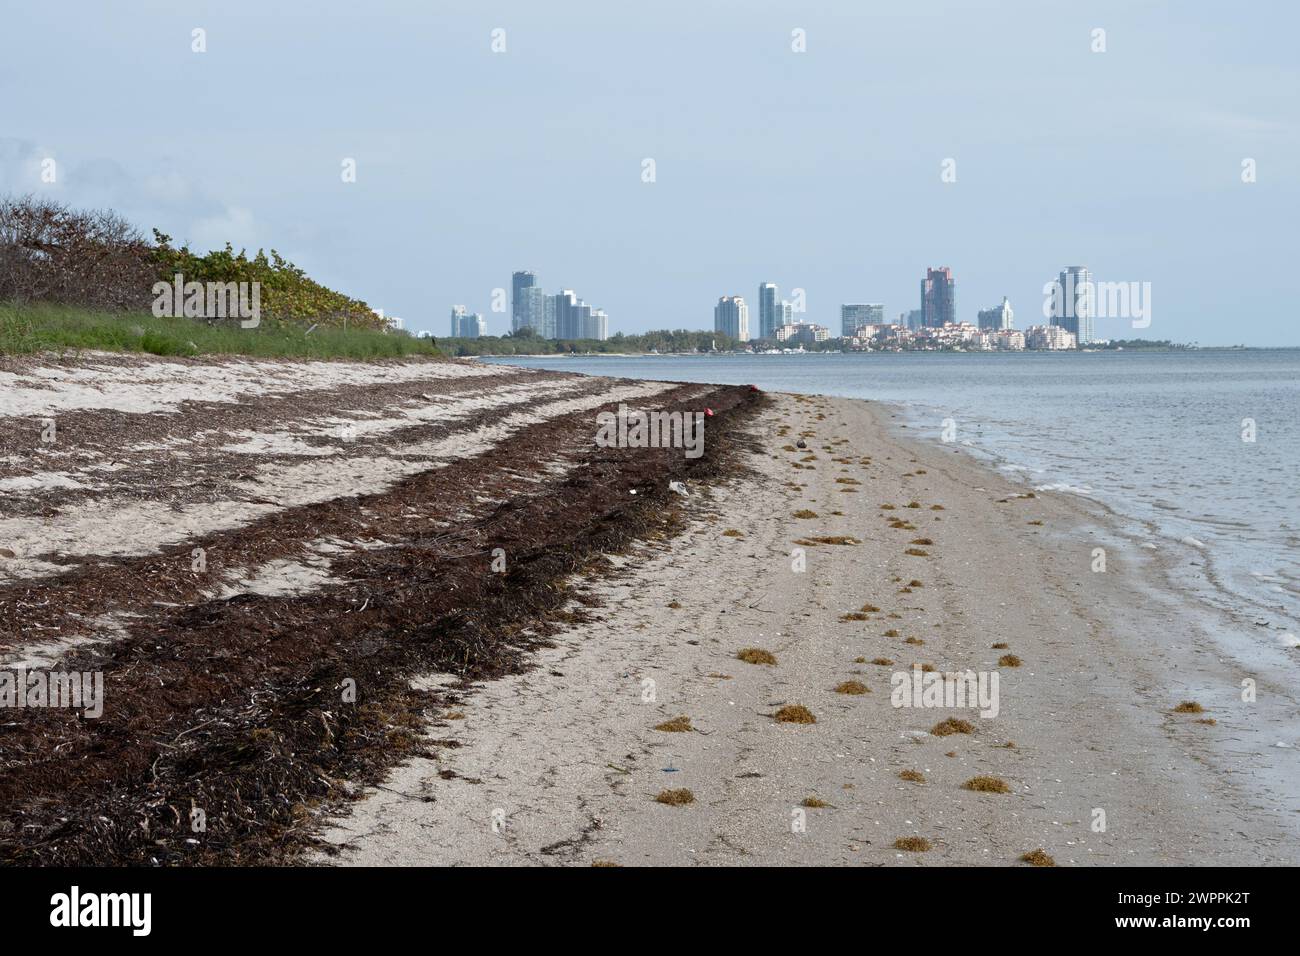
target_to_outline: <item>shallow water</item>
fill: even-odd
[[[1254,639],[1283,645],[1300,627],[1300,350],[1237,351],[968,354],[919,353],[526,358],[490,360],[541,368],[641,378],[758,385],[764,389],[880,400],[901,405],[913,437],[941,442],[947,438],[1033,486],[1090,496],[1109,506],[1149,548],[1193,551],[1204,560],[1179,561],[1178,586],[1207,605],[1258,619]],[[1242,440],[1246,418],[1254,421],[1255,441]]]

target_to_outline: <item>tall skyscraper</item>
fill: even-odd
[[[1014,314],[1008,300],[1004,295],[1001,305],[985,310],[978,311],[978,325],[981,330],[990,330],[999,331],[1013,328]]]
[[[578,300],[575,293],[571,290],[564,290],[552,297],[555,326],[555,338],[563,340],[575,339],[580,337],[580,330],[577,320],[577,310]]]
[[[722,333],[740,341],[749,340],[748,309],[742,296],[722,296],[715,307],[715,332]]]
[[[539,318],[532,313],[530,307],[532,301],[529,296],[527,290],[537,286],[537,278],[534,272],[526,271],[515,271],[512,276],[512,331],[517,331],[521,328],[531,327],[540,332],[536,327]]]
[[[1069,266],[1059,274],[1053,293],[1049,320],[1051,326],[1058,326],[1074,334],[1078,345],[1082,346],[1094,340],[1093,317],[1093,286],[1089,270],[1083,266]]]
[[[784,309],[780,299],[777,285],[773,283],[762,283],[759,288],[759,338],[768,339],[773,337],[776,329],[784,324]]]
[[[859,303],[855,304],[841,304],[841,337],[852,337],[857,328],[868,325],[885,325],[883,304]]]
[[[523,325],[531,328],[540,338],[554,338],[553,311],[547,311],[547,297],[539,284],[523,289],[524,308],[522,318]],[[548,324],[548,315],[551,320]]]
[[[953,279],[951,269],[943,265],[940,269],[925,269],[925,278],[921,280],[921,324],[928,329],[936,329],[940,326],[957,321],[957,284]]]

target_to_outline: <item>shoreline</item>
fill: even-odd
[[[622,863],[1013,864],[1039,847],[1063,865],[1296,861],[1295,748],[1282,746],[1296,703],[1281,669],[1224,653],[1221,618],[1193,621],[1163,576],[1172,559],[1126,540],[1099,501],[1030,490],[955,446],[922,442],[885,403],[711,385],[533,371],[469,362],[301,363],[91,358],[46,367],[36,358],[7,370],[4,488],[0,662],[104,673],[105,709],[96,721],[49,709],[8,712],[17,761],[0,783],[0,858],[8,862]],[[651,408],[716,409],[703,459],[685,461],[678,450],[594,448],[595,414],[626,400]],[[998,679],[997,715],[892,706],[893,680],[919,666]],[[35,775],[24,771],[54,740],[68,758]],[[817,716],[812,724],[775,722],[774,713],[797,703]],[[655,794],[685,787],[696,802],[668,807]],[[203,808],[212,827],[192,834],[182,811]],[[970,721],[970,733],[932,734],[948,716]],[[962,789],[980,776],[1002,781],[1006,793]],[[772,666],[736,659],[743,647],[770,651]],[[1108,548],[1107,574],[1088,569],[1096,545]],[[506,575],[487,566],[494,546],[509,554]],[[1259,702],[1244,705],[1237,683],[1256,680]],[[46,418],[57,418],[57,447],[40,441]],[[927,852],[894,849],[895,839],[928,840]],[[1200,715],[1173,712],[1184,699],[1204,706]],[[1106,812],[1108,830],[1092,830],[1094,810]],[[349,680],[360,697],[339,702]]]
[[[1214,653],[1211,629],[1153,645],[1177,617],[1177,593],[1162,592],[1151,555],[1120,545],[1103,575],[1088,569],[1094,544],[1119,539],[1103,505],[1066,495],[1033,494],[957,449],[928,446],[889,428],[886,408],[859,400],[775,394],[756,431],[766,454],[751,459],[758,478],[737,479],[692,501],[692,528],[665,553],[649,547],[624,564],[621,580],[591,584],[602,619],[564,633],[528,673],[478,687],[435,732],[455,732],[459,747],[407,765],[325,836],[341,863],[902,864],[1017,864],[1019,855],[1041,847],[1063,865],[1295,863],[1294,749],[1267,748],[1267,737],[1289,720],[1288,690],[1257,671],[1260,704],[1242,704],[1236,683],[1246,672]],[[951,712],[891,708],[892,673],[919,663],[1001,673],[1001,713],[987,722],[971,715],[975,733],[937,737],[927,730]],[[806,574],[791,573],[789,552],[802,535],[848,535],[861,543],[808,547]],[[818,718],[808,727],[776,723],[769,715],[786,703],[804,703]],[[982,775],[1005,781],[1009,794],[970,793],[961,782]],[[683,808],[655,803],[656,791],[684,786],[696,800]],[[775,653],[773,668],[734,660],[746,645]],[[779,450],[805,430],[816,462]],[[895,850],[893,840],[916,836],[935,845],[925,854]],[[695,732],[671,733],[653,728],[684,715]],[[914,513],[913,530],[891,530],[884,518]],[[847,679],[870,688],[859,696],[832,692]],[[1022,660],[1016,668],[1000,667],[997,643]],[[923,557],[906,554],[909,540],[932,539]],[[1182,700],[1197,700],[1203,715],[1173,713]],[[898,780],[902,770],[917,771],[925,783]],[[880,610],[844,621],[866,603]],[[647,678],[656,699],[643,700]]]

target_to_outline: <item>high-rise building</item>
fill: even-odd
[[[857,303],[859,304],[841,304],[841,336],[847,338],[852,337],[856,329],[868,325],[881,325],[885,324],[883,304]]]
[[[1001,305],[985,310],[978,311],[978,325],[981,330],[992,330],[999,331],[1013,328],[1014,314],[1008,300],[1004,295]]]
[[[515,271],[512,276],[512,331],[516,331],[527,326],[536,329],[537,318],[530,310],[531,299],[526,291],[537,286],[537,278],[534,272],[526,271]]]
[[[768,339],[773,337],[776,329],[784,323],[784,311],[783,304],[779,297],[778,286],[773,283],[762,283],[759,288],[759,338]]]
[[[955,284],[950,267],[927,268],[927,274],[921,285],[921,307],[923,327],[932,328],[955,323]]]
[[[580,330],[577,320],[577,312],[578,300],[575,293],[571,290],[563,290],[556,295],[550,297],[553,303],[553,308],[555,328],[555,338],[563,340],[580,338]]]
[[[742,296],[722,296],[715,307],[715,331],[727,335],[736,340],[745,341],[749,340],[748,311],[747,306]]]
[[[1079,347],[1094,340],[1093,317],[1093,286],[1089,270],[1083,266],[1069,266],[1059,274],[1055,284],[1048,283],[1052,290],[1049,314],[1050,325],[1060,327],[1074,334]]]
[[[590,339],[603,340],[607,338],[607,318],[603,310],[586,307],[583,319],[583,338]]]
[[[553,320],[548,324],[548,314],[553,319],[553,312],[548,312],[547,305],[547,297],[540,286],[534,285],[523,289],[523,305],[520,327],[529,327],[541,338],[554,338]]]
[[[454,305],[451,311],[450,334],[452,338],[476,338],[486,334],[486,324],[481,314],[477,313],[469,313],[464,305]]]

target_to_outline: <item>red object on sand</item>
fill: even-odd
[[[713,417],[714,413],[711,408],[706,407],[705,412],[706,417]]]
[[[749,390],[752,392],[758,392],[760,391],[757,385],[753,384],[749,384]]]

